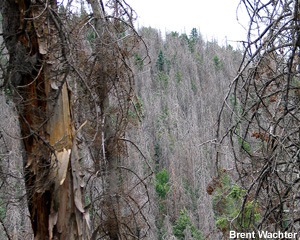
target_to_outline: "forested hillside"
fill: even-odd
[[[216,134],[214,130],[216,126],[218,113],[231,80],[234,76],[241,61],[241,54],[230,46],[220,46],[215,42],[205,42],[195,28],[190,34],[179,34],[173,31],[163,38],[158,31],[152,28],[142,28],[139,32],[147,44],[152,64],[140,64],[139,59],[146,54],[144,48],[137,53],[134,61],[136,74],[135,82],[137,94],[142,108],[142,117],[138,134],[138,142],[151,161],[155,176],[151,185],[153,189],[152,217],[155,224],[156,239],[170,239],[174,235],[179,239],[184,239],[185,224],[189,226],[191,233],[195,239],[202,239],[201,235],[211,239],[217,236],[215,217],[213,211],[213,200],[206,191],[208,185],[217,172],[214,159],[215,151]],[[232,162],[225,153],[221,164],[224,169],[232,169]],[[137,134],[133,132],[132,138],[136,138]]]
[[[56,1],[2,0],[0,4],[1,17],[0,56],[0,239],[70,240],[123,239],[173,240],[206,239],[231,239],[240,237],[228,235],[230,231],[268,239],[291,239],[290,235],[299,233],[299,111],[299,47],[300,38],[299,31],[299,1],[244,1],[239,5],[245,9],[250,18],[248,37],[243,49],[236,49],[229,45],[219,45],[217,41],[204,41],[196,27],[189,33],[168,32],[163,37],[159,30],[150,27],[134,28],[135,12],[125,1],[86,0],[79,6],[71,1],[63,5]]]

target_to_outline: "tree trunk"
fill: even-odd
[[[117,190],[117,175],[115,171],[117,166],[117,160],[116,147],[117,143],[115,138],[116,132],[116,127],[114,126],[110,116],[110,112],[109,108],[111,107],[112,103],[110,103],[109,95],[110,83],[110,79],[105,78],[107,77],[100,76],[100,83],[102,87],[97,93],[101,100],[99,104],[101,113],[101,118],[103,119],[104,125],[102,130],[104,134],[104,138],[101,143],[105,145],[104,157],[108,163],[108,191],[112,193]],[[105,24],[104,15],[104,11],[101,7],[97,0],[88,0],[92,7],[94,15],[96,19],[95,24],[95,28],[100,38],[103,31],[103,25]],[[101,64],[100,69],[109,69],[108,65],[105,60]],[[103,58],[109,53],[105,52],[104,51]]]
[[[118,168],[120,164],[120,154],[122,147],[119,140],[119,135],[125,132],[125,126],[124,129],[117,127],[111,117],[111,107],[115,104],[110,99],[112,80],[107,75],[102,73],[105,72],[112,74],[118,73],[119,69],[116,68],[121,65],[120,62],[119,57],[116,49],[112,48],[107,51],[108,47],[104,48],[100,46],[96,53],[103,59],[99,64],[100,71],[95,75],[99,78],[97,82],[102,86],[97,93],[100,100],[98,104],[100,108],[100,113],[103,125],[102,128],[102,134],[101,145],[104,147],[102,159],[98,159],[98,161],[104,160],[107,164],[106,175],[106,185],[104,203],[104,208],[107,216],[103,223],[104,228],[106,233],[110,239],[115,240],[122,239],[121,222],[122,216],[121,212],[123,207],[120,201],[120,197],[122,194],[120,179],[120,173]],[[95,20],[94,24],[97,35],[100,41],[104,41],[100,39],[110,39],[111,43],[115,41],[109,34],[106,29],[109,24],[106,18],[102,0],[87,0],[91,5]],[[117,1],[116,0],[114,11],[118,11]],[[108,55],[115,55],[115,59],[110,59]],[[98,52],[102,51],[101,54]]]
[[[79,159],[70,103],[70,93],[67,86],[66,78],[69,70],[69,66],[60,62],[66,62],[66,46],[56,13],[57,6],[55,0],[49,2],[24,0],[1,0],[0,7],[3,18],[3,34],[9,54],[9,65],[5,81],[9,83],[11,88],[14,93],[15,101],[18,107],[22,133],[24,140],[26,153],[24,163],[28,196],[28,202],[33,231],[36,240],[55,239],[84,239],[88,234],[85,230],[86,225],[83,220],[86,215],[83,204],[82,188],[83,184],[79,174]]]

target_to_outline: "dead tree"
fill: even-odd
[[[120,190],[121,186],[117,186],[120,170],[130,171],[138,180],[136,187],[141,185],[146,188],[144,181],[134,171],[122,166],[118,161],[122,154],[126,154],[125,138],[128,110],[132,107],[134,99],[133,82],[133,75],[128,65],[132,50],[139,43],[139,38],[132,26],[132,10],[124,1],[109,1],[107,7],[115,13],[110,16],[106,11],[102,1],[87,1],[92,5],[93,14],[73,13],[71,9],[72,0],[68,2],[66,7],[57,5],[57,1],[28,1],[24,0],[12,1],[5,0],[0,2],[0,8],[3,19],[3,36],[9,55],[9,62],[3,73],[3,87],[9,87],[18,110],[20,125],[25,148],[24,160],[25,182],[28,198],[28,204],[33,231],[36,239],[96,239],[99,231],[111,239],[122,239],[123,235],[134,238],[140,237],[138,226],[141,219],[146,223],[142,210],[146,203],[140,206],[138,200],[132,198],[132,188],[121,195]],[[97,196],[97,203],[103,204],[106,216],[101,224],[90,230],[89,217],[89,206],[85,206],[84,197],[85,185],[82,170],[80,141],[78,136],[84,127],[88,130],[82,135],[88,149],[94,151],[101,149],[94,163],[93,177],[104,176],[102,184],[106,186],[101,196]],[[82,96],[82,102],[89,103],[88,107],[92,113],[80,125],[74,110],[75,102],[80,100]],[[82,38],[82,33],[87,29],[92,30],[97,37],[93,37],[91,49],[86,48],[86,39]],[[120,213],[126,211],[119,206],[120,198],[130,210],[121,216]],[[113,113],[117,113],[117,119],[112,119]],[[84,96],[75,95],[81,90]]]
[[[299,130],[299,93],[300,89],[299,60],[299,41],[300,37],[299,26],[300,17],[299,12],[300,6],[298,1],[266,1],[254,0],[252,1],[241,1],[240,6],[248,13],[250,20],[247,40],[244,44],[245,50],[243,61],[237,75],[232,82],[221,112],[219,116],[218,133],[219,140],[222,144],[227,136],[230,140],[232,152],[237,172],[237,182],[242,185],[246,192],[243,199],[240,211],[236,217],[230,220],[230,226],[234,228],[241,227],[246,230],[251,228],[255,230],[266,229],[273,231],[285,231],[298,232],[300,228],[299,201],[299,171],[300,167],[299,156],[300,151]],[[227,131],[222,131],[224,113],[231,115],[231,125],[226,127]],[[246,205],[251,201],[255,202],[250,212],[246,213]],[[221,155],[217,154],[216,162],[218,168]],[[255,212],[261,214],[259,219],[254,217]]]

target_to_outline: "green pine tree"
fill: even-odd
[[[184,237],[184,232],[187,227],[189,227],[192,233],[192,235],[193,239],[197,239],[199,240],[203,239],[203,235],[202,234],[191,222],[188,215],[187,216],[187,212],[186,208],[184,208],[180,211],[180,215],[177,220],[175,225],[173,227],[173,232],[176,237],[180,240],[184,240],[185,236]]]
[[[196,28],[194,28],[191,30],[190,39],[196,39],[194,40],[198,39],[198,33]]]
[[[164,72],[164,68],[165,58],[161,49],[158,55],[158,57],[156,61],[156,66],[158,69],[158,70],[162,72],[163,70]]]

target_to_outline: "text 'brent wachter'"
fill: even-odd
[[[259,231],[257,233],[255,232],[242,232],[230,231],[229,238],[232,239],[284,239],[296,239],[297,233],[284,232],[276,231],[278,232]]]

